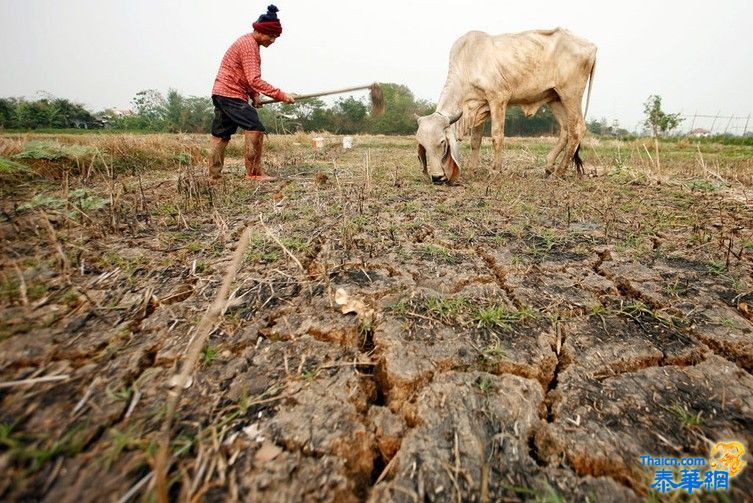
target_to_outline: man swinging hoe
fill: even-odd
[[[266,132],[255,108],[261,106],[261,94],[268,96],[275,100],[290,104],[295,102],[295,97],[272,86],[261,78],[260,46],[269,47],[282,34],[282,26],[277,16],[278,8],[270,4],[266,13],[262,15],[252,25],[254,31],[240,37],[232,44],[223,57],[212,91],[212,99],[215,109],[211,130],[212,148],[209,165],[209,175],[212,181],[220,181],[224,160],[225,150],[232,136],[240,126],[244,134],[244,159],[247,179],[259,181],[273,180],[264,174],[262,168],[262,156],[264,136]],[[248,102],[249,98],[254,103],[253,108]]]

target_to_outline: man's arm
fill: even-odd
[[[260,59],[258,48],[256,48],[250,43],[243,49],[241,58],[243,70],[249,85],[252,89],[252,98],[257,102],[253,92],[264,94],[276,100],[291,103],[295,100],[284,92],[268,83],[261,78]]]

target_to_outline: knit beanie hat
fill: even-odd
[[[257,31],[264,34],[275,37],[279,37],[282,32],[282,27],[276,13],[280,10],[273,4],[268,6],[266,14],[261,15],[256,22],[252,23],[252,27]]]

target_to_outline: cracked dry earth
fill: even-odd
[[[155,440],[162,423],[168,383],[198,321],[215,296],[237,240],[246,224],[254,233],[232,295],[180,405],[172,432],[171,495],[174,499],[269,501],[639,501],[659,496],[648,491],[652,473],[640,466],[640,455],[707,456],[712,443],[733,438],[753,448],[753,263],[751,206],[721,190],[711,192],[653,178],[608,176],[543,180],[527,149],[506,151],[509,170],[500,180],[468,175],[460,186],[430,186],[418,171],[410,138],[363,144],[351,152],[312,152],[271,139],[270,165],[284,180],[260,186],[244,182],[233,159],[224,185],[207,187],[199,174],[159,172],[119,178],[117,208],[102,209],[77,225],[56,214],[23,213],[4,200],[5,281],[22,273],[30,293],[38,281],[49,287],[25,306],[9,293],[3,300],[0,375],[2,382],[58,374],[68,380],[0,389],[0,467],[2,500],[103,501],[149,499]],[[731,500],[750,501],[753,473],[750,467],[731,480]],[[44,218],[49,219],[69,264],[64,272]]]

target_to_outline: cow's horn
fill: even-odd
[[[449,122],[450,126],[451,125],[458,121],[461,117],[463,113],[462,109],[461,111],[456,114],[451,116],[448,118]]]

